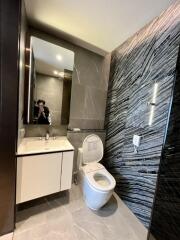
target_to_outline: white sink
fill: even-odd
[[[71,144],[68,140],[67,137],[61,136],[63,137],[57,137],[56,139],[50,138],[49,139],[49,140],[42,139],[42,140],[38,138],[31,138],[33,137],[28,138],[24,138],[18,148],[17,155],[24,155],[40,153],[49,152],[66,151],[70,150],[74,150],[73,146]]]

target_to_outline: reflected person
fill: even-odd
[[[40,98],[37,102],[37,105],[35,105],[34,110],[34,114],[37,124],[43,124],[50,125],[50,113],[48,107],[45,106],[45,101],[41,99]]]

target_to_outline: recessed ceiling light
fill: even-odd
[[[58,73],[55,69],[53,72],[56,76]]]
[[[64,72],[59,72],[59,76],[63,78],[64,76]]]
[[[56,55],[57,60],[61,61],[62,60],[62,56],[60,55]]]

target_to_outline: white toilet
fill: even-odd
[[[106,204],[112,195],[114,189],[116,184],[114,177],[108,172],[102,164],[98,163],[103,157],[103,144],[100,138],[97,135],[93,134],[86,137],[81,148],[78,149],[78,163],[80,167],[80,172],[82,183],[82,187],[83,193],[86,203],[89,208],[93,210],[97,210]]]

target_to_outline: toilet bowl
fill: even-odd
[[[112,195],[116,184],[114,177],[107,171],[103,165],[99,163],[103,156],[103,144],[100,138],[96,135],[93,134],[86,137],[81,148],[78,149],[78,160],[80,171],[82,186],[83,193],[86,204],[89,208],[93,210],[97,210],[106,204]]]

